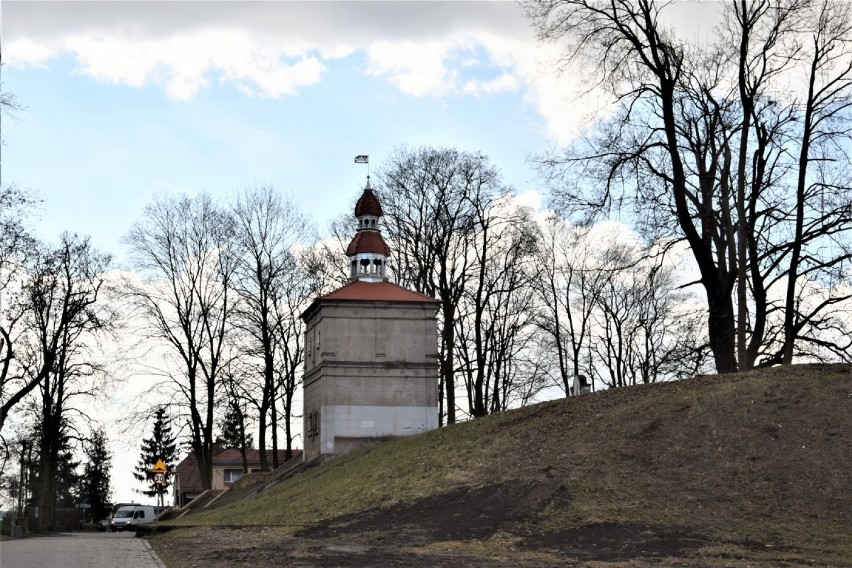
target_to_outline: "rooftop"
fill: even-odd
[[[355,280],[329,293],[318,298],[318,300],[368,301],[414,302],[425,303],[437,303],[440,301],[429,296],[412,291],[393,283],[387,281],[371,282]]]
[[[176,470],[180,478],[180,491],[185,492],[199,492],[203,489],[194,452],[190,452],[178,465]],[[239,448],[232,447],[227,449],[214,448],[213,467],[234,466],[235,469],[242,469],[242,457]],[[257,469],[260,465],[260,451],[256,449],[247,449],[246,454],[249,469]],[[286,460],[286,450],[278,450],[278,465],[284,464]],[[272,450],[267,450],[268,464],[271,469],[273,461],[273,454]],[[293,457],[298,458],[301,454],[301,450],[293,450]]]
[[[355,216],[359,217],[363,215],[382,216],[383,214],[381,206],[374,192],[369,186],[369,182],[362,195],[357,202],[355,208]]]
[[[359,230],[354,237],[348,246],[346,252],[347,257],[361,253],[375,253],[382,254],[386,256],[390,256],[390,250],[378,231],[370,230]]]

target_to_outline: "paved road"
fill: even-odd
[[[135,537],[133,533],[61,533],[55,536],[37,537],[14,540],[7,540],[0,542],[0,568],[114,568],[121,566],[136,568],[166,568],[145,540]]]

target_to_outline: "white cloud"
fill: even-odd
[[[113,36],[99,37],[76,35],[65,39],[58,50],[67,51],[75,54],[79,72],[101,81],[138,87],[144,86],[159,62],[151,51],[150,42],[141,42]]]
[[[522,38],[483,31],[473,31],[440,40],[404,41],[383,41],[373,43],[368,50],[371,74],[385,77],[403,92],[413,96],[444,96],[457,93],[478,96],[507,92],[523,91],[526,102],[545,119],[549,135],[559,144],[566,144],[577,137],[587,124],[613,110],[613,100],[587,82],[587,73],[575,65],[557,72],[558,62],[561,54],[559,46],[536,43],[531,36]],[[469,76],[483,68],[498,72],[497,76],[489,79]],[[485,57],[471,56],[475,51],[481,51]]]
[[[367,57],[366,74],[386,80],[407,96],[485,96],[502,93],[521,93],[526,103],[544,117],[550,136],[562,144],[569,142],[607,101],[598,95],[582,96],[582,74],[575,70],[561,75],[549,72],[558,53],[556,46],[537,44],[519,8],[512,3],[490,2],[423,3],[419,2],[379,3],[326,2],[260,3],[140,3],[14,2],[6,12],[4,61],[12,65],[43,65],[64,52],[73,55],[77,71],[101,82],[139,87],[158,84],[172,98],[186,101],[214,82],[233,85],[248,96],[273,97],[296,94],[303,88],[321,82],[329,61],[363,51]]]
[[[467,94],[479,95],[484,94],[493,94],[503,92],[511,92],[519,90],[521,86],[520,81],[511,73],[505,72],[496,78],[489,81],[483,81],[475,79],[467,81],[461,91]]]
[[[613,101],[599,89],[593,89],[588,83],[582,70],[575,65],[559,71],[559,61],[562,54],[559,46],[497,36],[483,33],[480,38],[493,63],[511,70],[512,76],[521,84],[526,85],[524,98],[546,121],[549,135],[560,144],[566,144],[573,140],[590,121],[611,111]]]
[[[404,41],[376,41],[368,47],[369,74],[384,77],[404,93],[413,96],[444,96],[455,94],[481,96],[506,92],[524,92],[525,100],[545,118],[549,135],[560,144],[568,144],[593,119],[611,111],[612,101],[599,89],[591,89],[579,67],[571,67],[561,72],[555,71],[560,54],[558,46],[537,44],[531,37],[519,38],[482,31],[477,31],[438,40]],[[497,73],[492,79],[469,76],[484,68]],[[478,50],[484,53],[484,57],[471,56]]]
[[[307,50],[298,51],[287,45],[264,42],[253,37],[247,30],[229,29],[206,29],[189,31],[166,37],[147,37],[137,38],[116,34],[77,34],[58,39],[55,43],[35,43],[28,39],[18,40],[9,47],[11,65],[42,65],[63,51],[74,55],[78,72],[102,82],[140,87],[153,83],[162,84],[170,98],[189,99],[209,84],[211,77],[217,76],[222,83],[234,82],[244,92],[254,96],[277,97],[296,93],[299,88],[317,83],[325,69],[321,61]],[[343,49],[331,50],[335,55],[348,53]]]
[[[441,41],[425,41],[421,42],[407,41],[394,42],[378,41],[369,46],[367,50],[369,62],[368,73],[377,76],[385,76],[404,93],[412,96],[445,95],[452,91],[454,73],[445,66],[446,58],[452,47]]]
[[[28,37],[22,37],[18,39],[6,42],[3,55],[5,64],[13,66],[34,66],[38,67],[43,66],[45,62],[57,56],[59,51],[58,46],[47,44]]]
[[[529,189],[515,196],[517,203],[521,206],[530,208],[534,211],[541,211],[543,199],[541,192],[535,189]]]

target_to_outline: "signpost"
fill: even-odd
[[[156,463],[150,471],[154,483],[161,487],[165,486],[167,481],[168,469],[162,459],[158,459]],[[158,503],[161,507],[164,505],[162,493],[158,493]]]
[[[162,460],[163,459],[158,459],[151,471],[153,475],[153,479],[156,484],[161,485],[165,485],[166,481],[166,476],[168,472],[167,468]]]
[[[18,521],[17,516],[18,509],[17,507],[13,509],[10,524],[10,529],[9,533],[11,538],[21,538],[22,534],[19,535],[18,531],[20,530],[17,525]],[[9,493],[13,500],[19,496],[19,486],[17,480],[12,479],[9,488]]]
[[[80,520],[79,518],[80,525],[81,530],[85,523],[85,510],[92,507],[90,503],[75,503],[74,507],[80,509]]]

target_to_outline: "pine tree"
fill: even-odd
[[[251,449],[253,446],[253,434],[246,432],[245,415],[243,411],[237,406],[230,404],[227,411],[220,422],[220,427],[221,433],[216,437],[216,442],[226,448],[230,447]]]
[[[252,448],[253,444],[253,436],[246,432],[246,420],[245,409],[240,407],[238,402],[233,398],[229,403],[227,412],[223,417],[220,426],[221,432],[216,439],[216,443],[221,445],[226,448],[231,447],[239,448],[241,454],[244,474],[248,472],[248,467],[246,451]]]
[[[55,506],[58,508],[72,508],[79,498],[80,476],[78,472],[80,461],[76,460],[69,440],[66,440],[62,448],[57,455],[56,468],[54,479],[55,499]]]
[[[172,477],[173,469],[176,465],[177,453],[177,446],[176,439],[171,430],[170,421],[166,416],[166,409],[161,407],[156,410],[153,434],[151,438],[147,438],[142,440],[140,458],[133,474],[136,479],[144,484],[147,488],[143,490],[136,490],[141,494],[150,497],[157,497],[157,505],[164,505],[164,496],[172,485]],[[162,460],[168,470],[165,483],[161,485],[155,483],[151,474],[151,470],[158,460]]]
[[[111,509],[111,454],[108,448],[108,441],[103,429],[94,430],[91,438],[84,446],[87,461],[84,466],[84,471],[81,481],[81,500],[91,505],[89,512],[93,521],[98,521],[107,517]]]
[[[46,441],[43,432],[43,424],[37,423],[33,430],[34,444],[32,459],[27,466],[29,470],[29,486],[32,497],[29,503],[39,506],[41,524],[37,525],[40,530],[53,530],[56,508],[72,508],[79,498],[80,477],[78,471],[80,461],[76,461],[67,420],[62,419],[59,429],[59,435]]]

